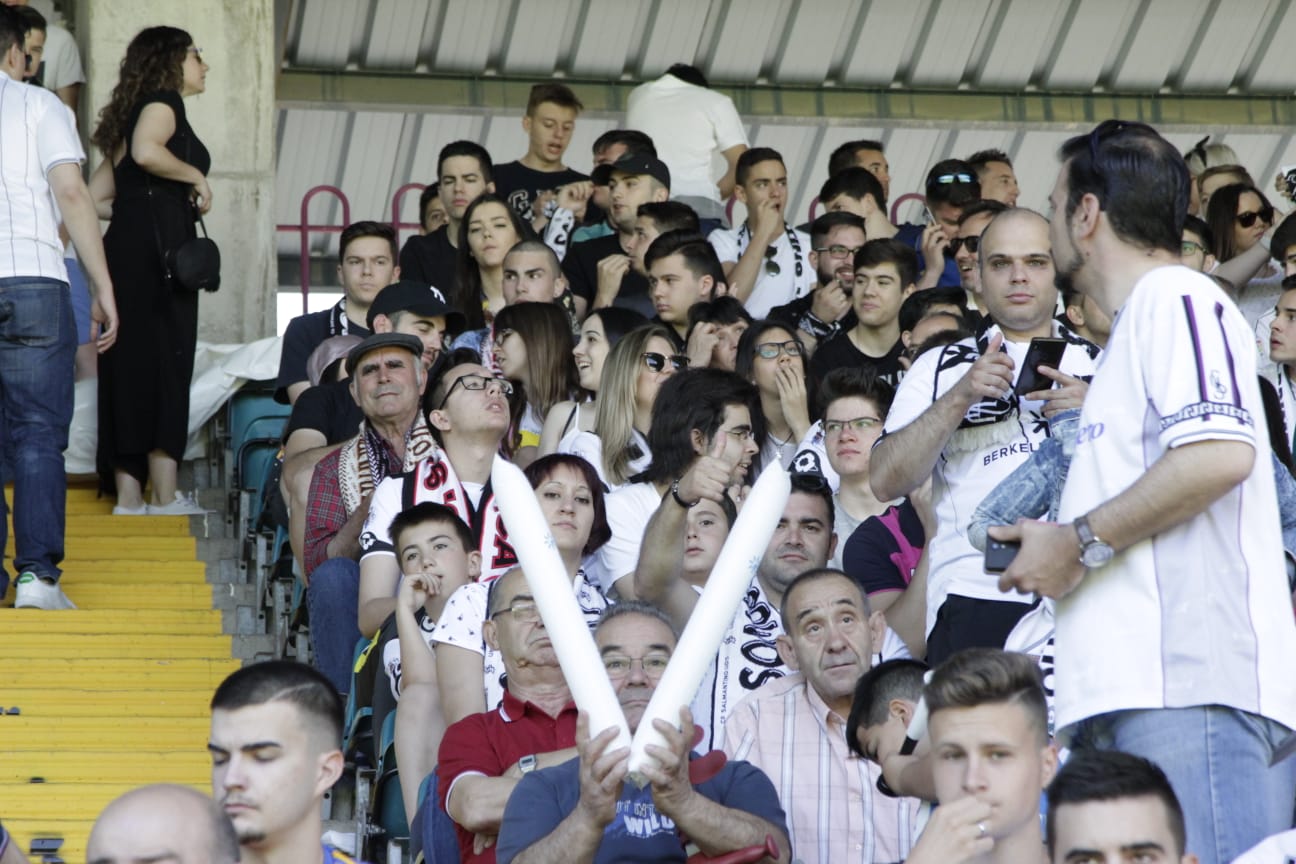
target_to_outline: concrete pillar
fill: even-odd
[[[211,67],[206,79],[206,92],[185,100],[186,111],[193,129],[212,154],[212,210],[204,219],[208,231],[222,252],[222,287],[218,293],[201,297],[199,339],[217,343],[245,342],[274,334],[276,281],[273,193],[276,172],[273,151],[275,110],[274,0],[188,0],[163,4],[152,0],[77,0],[74,27],[82,53],[87,80],[81,123],[83,136],[88,135],[118,79],[120,64],[130,39],[144,27],[166,24],[187,30]],[[104,157],[95,151],[89,154],[92,168]]]

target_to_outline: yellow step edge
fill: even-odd
[[[153,782],[202,783],[210,776],[210,757],[205,753],[195,753],[190,749],[139,751],[85,750],[75,751],[31,751],[8,753],[0,764],[0,784],[27,784],[36,776],[50,783],[93,782],[107,776],[117,778],[125,774],[134,774],[146,765]]]
[[[69,635],[59,639],[59,648],[69,656],[81,659],[201,659],[226,659],[230,657],[231,639],[227,636],[190,636],[184,637],[147,635],[106,634],[102,635]],[[38,660],[48,656],[48,646],[26,641],[20,641],[5,647],[4,653],[7,660]],[[6,688],[0,685],[0,703],[5,699]]]
[[[127,559],[98,559],[80,560],[66,561],[60,565],[63,572],[62,579],[87,580],[115,578],[120,577],[138,582],[166,582],[190,580],[205,581],[206,566],[203,562],[188,560],[144,563]]]
[[[63,819],[87,817],[92,821],[105,806],[118,796],[142,784],[138,782],[115,782],[99,784],[68,783],[0,784],[0,800],[6,808],[6,826],[10,819],[35,821],[47,814],[58,813]],[[210,794],[210,781],[185,784],[205,794]]]
[[[19,707],[21,714],[0,717],[0,724],[16,716],[93,717],[122,717],[147,716],[206,719],[209,715],[212,690],[205,688],[181,689],[153,689],[143,692],[134,689],[93,691],[66,689],[0,687],[0,708]],[[6,745],[0,743],[0,753]]]
[[[189,517],[165,516],[122,517],[97,513],[68,513],[66,519],[66,535],[105,537],[150,537],[191,536]],[[13,530],[10,522],[9,531]]]
[[[196,541],[192,536],[146,537],[92,537],[78,536],[69,532],[65,539],[65,560],[92,560],[106,557],[134,560],[176,559],[189,561],[194,560],[196,553]],[[5,548],[6,558],[13,555],[13,540],[11,536]]]
[[[154,585],[144,589],[128,590],[114,586],[98,586],[80,587],[69,585],[63,590],[78,608],[88,610],[142,610],[149,609],[202,610],[212,608],[213,588],[208,585],[180,585],[170,586]]]
[[[11,636],[39,636],[55,632],[96,633],[174,633],[184,635],[219,635],[221,631],[221,614],[218,610],[195,611],[160,610],[138,615],[126,615],[120,611],[86,610],[48,611],[27,609],[19,610],[0,610],[0,632],[6,636],[6,644]]]

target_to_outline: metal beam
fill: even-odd
[[[768,122],[806,118],[916,124],[961,124],[1054,127],[1085,126],[1110,118],[1141,121],[1160,126],[1208,127],[1220,132],[1229,127],[1280,132],[1296,126],[1296,94],[1204,95],[1157,93],[937,90],[907,88],[811,87],[788,85],[717,85],[715,89],[730,96],[742,115]],[[351,71],[288,69],[279,72],[276,95],[279,107],[404,112],[441,111],[521,112],[536,78],[495,76],[475,77],[412,73],[392,74]],[[629,93],[639,82],[568,79],[561,79],[573,89],[592,115],[612,115],[622,113]]]

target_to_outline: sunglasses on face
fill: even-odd
[[[447,391],[438,408],[443,408],[457,387],[461,387],[465,390],[474,391],[483,391],[491,384],[498,385],[502,394],[507,397],[513,394],[513,385],[505,379],[469,373],[457,378]]]
[[[765,256],[764,267],[767,274],[775,277],[781,273],[781,267],[778,262],[774,260],[777,254],[777,246],[768,246],[765,252]]]
[[[978,254],[981,236],[969,236],[967,237],[957,237],[948,241],[947,250],[947,254],[951,256],[956,255],[961,248],[966,248],[970,254]]]
[[[657,374],[664,371],[668,362],[674,371],[679,371],[687,368],[689,364],[689,358],[685,355],[674,354],[669,356],[654,352],[645,352],[642,356],[645,366]]]
[[[783,342],[772,342],[760,343],[755,346],[756,355],[764,359],[777,359],[782,353],[792,357],[800,357],[803,353],[802,345],[793,339]]]
[[[1267,205],[1258,211],[1247,211],[1237,214],[1236,220],[1241,227],[1246,228],[1251,228],[1258,219],[1267,225],[1272,223],[1274,212],[1272,206]]]

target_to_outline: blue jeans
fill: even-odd
[[[356,561],[346,558],[332,558],[322,563],[311,573],[306,595],[310,624],[309,628],[314,664],[333,684],[340,694],[348,694],[351,686],[352,666],[356,643],[361,637],[358,627],[358,601],[359,567]]]
[[[73,371],[76,337],[68,284],[54,279],[33,277],[17,277],[0,279],[0,450],[13,456],[15,554],[13,564],[16,573],[30,572],[55,582],[62,575],[59,566],[63,558],[67,485],[63,453],[67,446],[73,410]],[[7,540],[6,505],[0,495],[0,549]],[[9,575],[0,568],[0,597],[8,587]]]
[[[1232,708],[1211,705],[1172,709],[1149,709],[1118,711],[1090,718],[1080,723],[1072,743],[1075,749],[1112,749],[1136,754],[1157,763],[1166,774],[1184,810],[1188,852],[1198,855],[1201,864],[1226,864],[1266,837],[1291,828],[1296,790],[1296,759],[1290,758],[1270,768],[1271,753],[1290,732],[1277,722]]]

